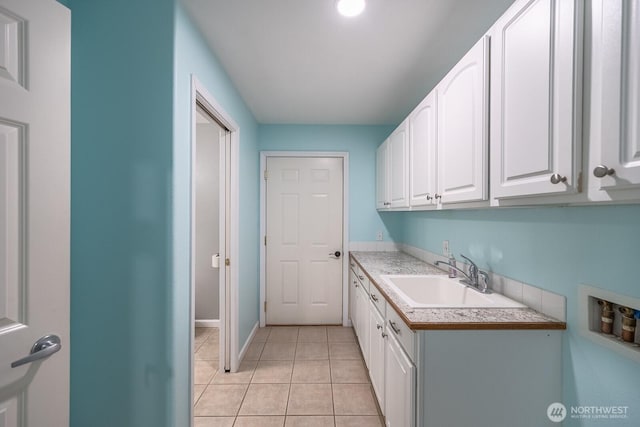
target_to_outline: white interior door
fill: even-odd
[[[0,0],[0,427],[33,426],[67,426],[69,422],[69,340],[70,156],[70,12],[54,0]],[[50,337],[34,350],[31,359],[39,359],[16,366],[15,362],[29,355],[35,342],[47,335],[55,335],[60,341]]]
[[[343,220],[343,159],[335,157],[267,157],[266,212],[266,324],[342,324]]]

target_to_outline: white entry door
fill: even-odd
[[[69,361],[70,135],[70,11],[53,0],[0,0],[0,427],[68,426],[69,420]]]
[[[343,159],[335,157],[267,157],[266,206],[266,324],[342,324],[343,220]]]

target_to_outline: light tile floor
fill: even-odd
[[[336,326],[307,326],[301,327],[269,327],[259,329],[251,343],[237,373],[225,373],[218,370],[218,349],[219,337],[217,328],[196,328],[195,346],[194,401],[195,427],[383,427],[383,422],[363,359],[352,329]]]

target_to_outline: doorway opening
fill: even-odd
[[[262,152],[261,157],[261,169],[264,173],[261,188],[261,235],[264,239],[261,249],[261,298],[260,325],[348,325],[347,259],[348,249],[348,153],[316,152]]]
[[[191,322],[191,401],[193,402],[194,387],[205,364],[210,365],[209,372],[235,372],[238,368],[238,235],[239,190],[238,179],[239,127],[219,105],[196,78],[192,76],[192,92],[191,115],[192,119],[191,158],[191,277],[190,281],[191,301],[189,309]]]

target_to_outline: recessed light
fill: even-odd
[[[346,17],[353,17],[358,15],[362,13],[365,8],[365,0],[337,0],[336,5],[338,12],[342,15]]]

